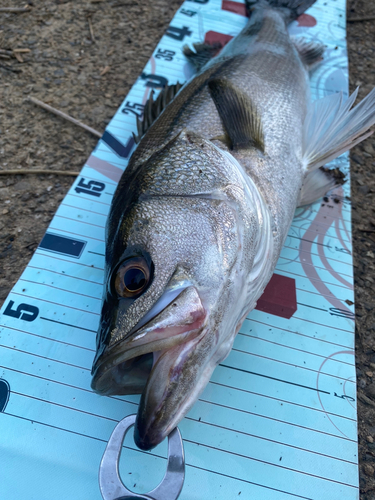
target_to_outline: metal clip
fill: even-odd
[[[129,491],[123,484],[119,475],[119,461],[124,439],[127,432],[135,423],[136,415],[129,415],[119,422],[113,431],[105,450],[102,458],[99,470],[99,484],[103,500],[177,500],[182,489],[185,475],[184,454],[183,444],[180,432],[177,427],[172,431],[168,437],[168,460],[167,469],[164,477],[160,484],[154,489],[148,493],[144,494],[139,494]]]

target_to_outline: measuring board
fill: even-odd
[[[231,354],[216,370],[198,402],[180,424],[186,455],[186,480],[180,499],[350,500],[359,499],[354,351],[354,306],[349,202],[348,185],[310,207],[298,209],[270,285],[239,331]],[[227,40],[239,33],[246,22],[244,4],[227,0],[187,0],[179,9],[144,70],[114,116],[81,173],[62,202],[34,256],[4,303],[0,326],[0,438],[1,480],[0,499],[77,500],[101,500],[98,484],[99,463],[112,430],[120,419],[137,411],[139,396],[100,397],[89,389],[101,303],[105,246],[104,235],[106,219],[117,183],[135,147],[132,132],[136,130],[135,115],[140,115],[152,89],[188,80],[194,72],[180,51],[185,43]],[[325,59],[312,75],[311,86],[313,100],[341,89],[347,96],[347,63],[345,33],[345,1],[319,1],[289,27],[291,34],[325,42],[327,49]],[[135,448],[131,434],[125,440],[120,467],[125,484],[137,493],[151,490],[163,476],[166,465],[166,442],[147,453]],[[335,164],[348,172],[348,155],[336,159]]]

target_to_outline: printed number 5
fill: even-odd
[[[16,309],[12,309],[15,302],[11,300],[8,304],[4,312],[4,315],[10,316],[15,318],[24,320],[30,322],[34,321],[37,317],[39,313],[39,309],[35,306],[29,305],[30,304],[21,303]]]

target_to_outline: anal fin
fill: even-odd
[[[329,170],[329,169],[321,167],[319,169],[307,172],[304,179],[298,204],[298,207],[311,204],[324,195],[333,188],[343,184],[344,180],[344,174],[338,169]]]
[[[236,88],[227,80],[221,79],[213,79],[208,82],[208,87],[212,98],[215,104],[225,130],[231,142],[231,149],[244,149],[254,147],[264,152],[264,139],[261,119],[254,104],[251,99]]]

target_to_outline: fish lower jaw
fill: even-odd
[[[196,339],[176,348],[173,352],[160,353],[150,376],[146,387],[142,394],[134,429],[134,442],[141,450],[150,450],[160,444],[177,426],[193,406],[206,386],[217,363],[215,359],[210,356],[202,366],[197,366],[188,361],[202,342],[204,341],[208,333],[205,329],[200,340]]]
[[[96,368],[91,385],[92,389],[99,394],[108,396],[113,395],[123,395],[138,394],[142,393],[147,383],[150,373],[162,354],[175,347],[185,345],[193,338],[195,339],[200,337],[204,331],[204,318],[202,317],[183,331],[179,328],[171,329],[171,337],[158,342],[153,342],[148,345],[146,344],[133,349],[125,349],[116,356],[103,362]],[[134,356],[129,356],[129,351],[133,351]]]
[[[91,386],[94,391],[99,394],[105,396],[138,394],[142,392],[145,386],[153,365],[153,352],[140,355],[119,363],[112,367],[105,370],[101,370],[98,375],[94,374]]]

